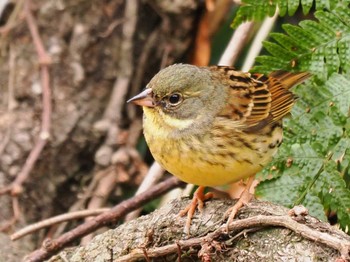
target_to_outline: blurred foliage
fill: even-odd
[[[300,204],[306,206],[311,214],[323,220],[336,215],[338,224],[348,233],[350,225],[350,113],[350,16],[349,1],[329,1],[325,0],[307,1],[298,1],[264,0],[258,1],[244,0],[233,22],[234,27],[246,20],[262,20],[266,15],[273,16],[278,5],[280,15],[293,15],[300,6],[304,14],[311,12],[316,19],[300,21],[298,26],[287,24],[281,25],[285,33],[278,33],[274,32],[270,34],[272,40],[264,42],[264,47],[269,54],[256,58],[257,64],[251,71],[265,73],[281,69],[291,71],[307,71],[313,73],[313,78],[292,90],[298,95],[299,99],[292,111],[292,117],[284,121],[284,142],[281,147],[273,162],[260,173],[258,177],[262,180],[256,190],[256,195],[261,198],[290,207]]]

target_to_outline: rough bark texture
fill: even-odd
[[[102,168],[101,161],[97,164],[96,151],[106,144],[112,153],[125,143],[125,136],[136,115],[135,109],[125,105],[125,100],[138,92],[160,68],[162,63],[166,65],[177,61],[185,56],[195,35],[196,23],[201,7],[198,1],[193,0],[181,1],[83,1],[79,0],[67,1],[39,1],[33,1],[32,10],[46,49],[52,60],[50,69],[53,112],[50,142],[45,148],[24,186],[24,190],[20,197],[21,225],[38,221],[56,214],[63,213],[76,201],[78,194],[96,172]],[[41,100],[42,88],[40,84],[39,63],[32,39],[21,11],[16,20],[14,26],[8,33],[1,36],[0,77],[0,187],[8,185],[20,171],[39,134],[41,122],[42,105]],[[112,93],[118,80],[128,79],[127,91],[117,99],[122,102],[118,115],[114,112],[105,112],[107,105],[116,103]],[[3,194],[0,198],[0,225],[12,217],[11,197]],[[9,240],[4,234],[0,241],[0,257],[8,252]],[[136,13],[129,17],[125,14],[126,3],[135,4],[130,10]],[[133,29],[122,27],[131,19],[137,20]],[[112,165],[110,156],[103,162],[104,166]],[[134,144],[142,129],[138,128],[137,133],[133,134]],[[139,181],[130,176],[128,181],[135,184]],[[1,19],[1,25],[6,25],[6,16]],[[108,135],[112,126],[114,131],[113,135]],[[35,239],[40,243],[43,235]],[[9,75],[14,75],[12,85]],[[14,67],[10,66],[11,54]],[[104,140],[108,136],[110,141]]]
[[[149,215],[141,217],[106,232],[94,238],[87,246],[67,249],[49,261],[54,262],[60,262],[69,261],[74,262],[87,261],[147,261],[143,255],[137,257],[136,253],[143,249],[145,254],[149,253],[150,261],[178,261],[178,250],[174,252],[164,251],[153,257],[151,249],[178,243],[182,256],[181,261],[333,261],[340,256],[339,252],[323,244],[309,240],[286,228],[275,226],[252,227],[232,232],[228,235],[222,235],[218,238],[204,241],[199,244],[194,244],[190,247],[181,247],[184,241],[206,236],[224,224],[223,214],[234,202],[229,200],[218,200],[208,201],[202,215],[196,214],[192,222],[190,236],[183,235],[183,230],[185,218],[178,218],[178,212],[190,202],[186,199],[176,200]],[[241,209],[238,215],[238,219],[243,219],[260,215],[288,216],[288,209],[273,205],[267,202],[253,201],[249,206]],[[338,237],[350,246],[350,237],[329,225],[309,216],[304,216],[302,224],[308,225],[313,230]],[[122,258],[127,254],[131,255],[126,260]]]

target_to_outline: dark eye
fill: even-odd
[[[179,104],[182,100],[182,98],[181,94],[175,93],[173,94],[171,94],[168,98],[168,100],[171,105],[175,105]]]

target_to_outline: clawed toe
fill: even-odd
[[[197,190],[195,192],[192,199],[191,203],[189,204],[182,210],[179,213],[180,216],[183,216],[187,214],[187,217],[184,229],[184,233],[188,235],[190,231],[190,227],[192,219],[193,216],[196,210],[197,207],[200,212],[203,212],[204,203],[205,201],[210,199],[213,197],[213,193],[209,192],[209,193],[204,194],[204,191],[205,187],[199,186]]]

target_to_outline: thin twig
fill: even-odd
[[[262,48],[262,42],[266,39],[272,28],[278,16],[279,11],[277,7],[275,15],[272,17],[266,17],[260,28],[257,33],[249,50],[246,58],[242,67],[242,71],[248,71],[253,65],[255,61],[255,59],[260,52]]]
[[[329,234],[321,232],[311,228],[306,225],[297,222],[287,215],[281,216],[272,216],[258,215],[256,216],[240,220],[234,220],[229,226],[229,232],[235,232],[256,227],[281,226],[289,229],[309,240],[324,244],[340,252],[342,258],[349,259],[350,243],[347,241],[342,240]],[[175,243],[160,247],[147,249],[148,258],[159,257],[178,252],[179,246],[184,250],[194,247],[198,247],[206,242],[210,242],[221,237],[227,236],[227,228],[225,224],[217,230],[202,237],[198,237],[185,240],[180,240]],[[144,250],[140,248],[133,250],[127,255],[118,258],[115,262],[128,262],[135,261],[138,259],[143,258]]]
[[[98,209],[82,210],[68,213],[49,218],[39,222],[27,226],[11,235],[10,237],[13,241],[21,238],[24,236],[39,230],[43,228],[51,226],[59,223],[68,221],[75,220],[86,217],[99,215],[102,213],[110,210],[110,208],[100,208]]]
[[[164,170],[157,162],[153,162],[153,163],[141,184],[138,189],[135,195],[138,195],[148,190],[156,184],[164,174]],[[126,216],[125,221],[129,221],[139,216],[141,209],[137,209]]]
[[[110,23],[107,29],[103,32],[99,34],[99,37],[104,38],[108,37],[113,31],[116,27],[122,24],[125,20],[125,18],[121,19],[118,19],[111,22],[113,23]]]
[[[92,180],[79,197],[77,202],[76,202],[69,208],[68,213],[72,213],[82,209],[86,204],[87,201],[93,196],[95,188],[98,186],[100,180],[109,173],[113,171],[114,167],[113,165],[105,170],[102,170],[98,172],[93,176]],[[60,236],[64,231],[67,224],[68,223],[64,222],[59,225],[53,235],[54,238]]]
[[[89,210],[93,210],[105,205],[106,200],[107,202],[108,197],[111,193],[115,187],[117,183],[117,179],[116,178],[121,175],[123,175],[120,173],[125,173],[125,172],[122,167],[118,167],[114,168],[103,177],[100,179],[98,184],[95,190],[94,191],[93,195],[88,204],[87,209]],[[93,237],[93,233],[85,236],[81,239],[80,244],[83,245],[87,244]],[[85,222],[93,218],[90,217],[86,217]]]
[[[123,24],[122,33],[123,31],[122,37],[123,35],[121,46],[121,55],[119,65],[121,73],[116,82],[113,89],[109,103],[104,113],[104,118],[111,121],[115,120],[116,121],[120,120],[121,116],[121,111],[125,103],[125,98],[129,85],[132,74],[133,54],[133,39],[136,28],[138,7],[138,0],[130,0],[126,1],[125,12],[124,16],[125,20]]]
[[[160,31],[160,28],[156,28],[148,37],[144,44],[142,52],[137,62],[137,66],[135,70],[135,75],[133,79],[131,88],[129,92],[130,95],[136,95],[140,88],[147,66],[152,49],[154,47],[155,43],[158,39]],[[135,121],[135,105],[129,105],[128,112],[129,117]]]
[[[9,50],[9,63],[8,61],[9,66],[8,87],[8,102],[7,111],[6,115],[11,117],[8,117],[7,128],[3,137],[1,141],[0,142],[0,156],[1,156],[5,149],[10,139],[11,132],[13,124],[15,121],[15,114],[12,114],[13,109],[15,108],[16,104],[14,97],[14,91],[16,72],[16,54],[12,45],[10,45]]]
[[[66,246],[73,241],[98,229],[117,220],[124,216],[131,211],[138,208],[152,199],[156,198],[173,188],[184,185],[184,182],[180,181],[174,177],[172,177],[163,182],[159,183],[149,190],[141,194],[123,202],[118,205],[114,207],[109,211],[102,214],[94,218],[53,240],[46,241],[46,247],[43,247],[33,252],[25,258],[25,261],[32,262],[38,262],[48,258],[55,254]]]
[[[103,145],[98,149],[96,155],[104,148],[108,148],[112,152],[112,148],[116,143],[116,139],[120,130],[118,125],[115,123],[120,123],[122,116],[122,110],[125,104],[126,99],[126,95],[128,91],[133,70],[133,39],[136,28],[138,5],[139,5],[137,0],[130,0],[126,2],[124,14],[124,20],[122,30],[122,38],[119,63],[120,73],[114,84],[112,92],[107,106],[104,112],[102,120],[98,121],[94,126],[101,126],[108,127],[107,131],[107,135]],[[108,165],[111,159],[111,154],[101,162],[98,158],[94,158],[96,163],[103,166]]]
[[[20,14],[25,0],[18,0],[20,1],[16,1],[15,6],[8,19],[7,20],[5,25],[1,27],[0,28],[0,33],[2,36],[6,36],[15,25],[15,22],[19,22],[17,21],[22,19],[18,19],[18,18]],[[6,37],[2,37],[1,39],[0,37],[0,51],[2,51],[2,47],[4,47],[5,46],[3,40]]]
[[[11,227],[18,221],[21,214],[19,205],[19,201],[17,196],[13,196],[12,199],[12,203],[13,215],[11,219],[7,220],[4,224],[0,226],[0,232],[6,231]]]
[[[38,29],[36,22],[30,10],[31,0],[26,0],[24,7],[25,16],[29,30],[33,39],[34,44],[38,55],[39,63],[41,67],[40,71],[41,79],[41,84],[43,92],[42,97],[43,110],[42,111],[42,117],[41,130],[37,141],[29,155],[26,160],[21,170],[14,181],[10,185],[5,188],[1,190],[0,194],[9,193],[13,195],[19,195],[22,191],[22,184],[28,179],[29,175],[48,140],[50,136],[51,116],[52,109],[51,102],[50,77],[49,72],[49,65],[51,60],[44,48]]]
[[[254,25],[254,22],[245,22],[240,25],[235,31],[230,40],[229,43],[221,57],[218,64],[221,65],[233,65],[241,52],[247,41],[251,33],[251,31]]]

